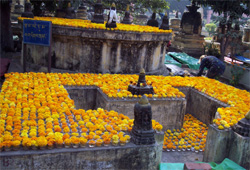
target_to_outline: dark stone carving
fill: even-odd
[[[159,24],[157,20],[156,19],[156,13],[153,13],[150,20],[148,20],[147,25],[154,27],[158,27]]]
[[[34,18],[34,16],[32,12],[31,5],[32,4],[28,1],[26,1],[25,5],[25,9],[21,16],[21,17]]]
[[[77,18],[85,20],[87,20],[87,15],[88,15],[86,6],[85,5],[83,1],[82,2],[79,8],[78,9],[77,14]]]
[[[128,24],[132,24],[130,17],[129,6],[128,4],[127,9],[125,13],[125,15],[122,22],[120,23]]]
[[[131,84],[128,87],[128,91],[130,91],[133,95],[137,95],[152,94],[154,93],[153,88],[152,86],[147,85],[145,78],[145,70],[143,69],[141,69],[139,76],[139,78],[136,86]]]
[[[137,104],[135,104],[134,109],[134,125],[132,129],[132,142],[136,144],[137,145],[144,145],[155,144],[154,131],[152,128],[152,115],[151,106],[146,96],[144,94]]]
[[[195,5],[194,1],[193,0],[192,5],[185,6],[188,8],[188,12],[184,12],[184,13],[181,20],[181,24],[182,32],[190,34],[199,34],[200,36],[202,24],[202,20],[200,12],[197,12],[197,9],[199,9],[199,7]],[[191,30],[189,29],[194,28]]]
[[[16,1],[17,5],[16,3],[14,10],[14,13],[19,14],[21,14],[21,12],[23,9],[23,5],[20,5],[20,1],[18,0]]]
[[[66,10],[66,14],[65,18],[67,18],[71,19],[76,18],[76,14],[74,8],[70,6],[72,5],[69,3],[67,9]]]
[[[103,25],[104,21],[103,10],[101,0],[98,0],[96,4],[94,6],[94,15],[92,20],[90,21],[93,23],[102,23]]]
[[[234,131],[242,136],[246,137],[250,137],[250,111],[249,111],[246,116],[246,117],[240,120],[233,128]]]
[[[165,16],[163,18],[162,23],[160,27],[160,29],[167,30],[169,30],[169,19],[167,15],[167,13],[165,13]]]

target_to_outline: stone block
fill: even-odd
[[[229,157],[227,157],[236,163],[247,169],[250,169],[250,137],[244,137],[234,132],[233,131],[232,138],[230,148]]]
[[[185,163],[184,168],[184,170],[212,170],[211,166],[209,164],[205,163]]]
[[[0,152],[0,170],[18,170],[25,169],[29,170],[38,169],[61,169],[59,170],[67,169],[76,170],[80,169],[93,170],[91,169],[98,170],[107,169],[111,170],[122,169],[144,169],[153,170],[157,169],[161,161],[162,151],[162,144],[154,143],[156,144],[148,145],[138,146],[132,143],[130,143],[124,146],[115,146],[102,147],[88,148],[90,147],[76,149],[72,148],[67,148],[47,150],[26,151],[20,150],[21,151]]]
[[[227,130],[220,130],[213,126],[214,125],[209,125],[208,134],[207,132],[206,144],[203,159],[204,162],[212,162],[221,163],[225,158],[229,156],[230,140],[231,142],[232,136],[232,131],[231,129]]]

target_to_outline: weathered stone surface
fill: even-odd
[[[158,143],[151,145],[138,146],[131,143],[124,146],[108,147],[83,148],[73,149],[74,148],[68,149],[64,148],[60,149],[29,151],[22,151],[0,152],[0,170],[27,169],[70,169],[74,170],[81,169],[91,170],[114,169],[144,169],[153,170],[157,169],[161,160],[162,150],[162,146],[163,140]]]
[[[222,107],[226,107],[230,106],[220,101],[201,92],[195,89],[190,89],[190,95],[186,95],[187,102],[186,113],[190,113],[191,114],[207,125],[211,124],[213,119],[214,119],[217,108]]]
[[[231,129],[227,130],[220,130],[216,128],[212,125],[209,125],[208,134],[207,132],[206,144],[203,159],[204,162],[212,162],[221,163],[225,158],[229,156],[230,146],[230,141],[232,140],[232,136],[231,138],[233,132]]]
[[[250,137],[244,137],[234,132],[232,135],[232,137],[229,154],[228,158],[232,160],[243,167],[247,169],[250,169]]]
[[[63,69],[81,72],[93,72],[95,73],[100,72],[104,73],[108,72],[115,73],[134,73],[139,72],[141,67],[145,68],[146,72],[152,72],[164,68],[164,59],[166,48],[166,44],[171,38],[171,34],[145,33],[131,32],[115,31],[99,30],[78,28],[53,25],[52,32],[52,68]],[[31,59],[28,61],[32,64],[37,64],[43,66],[47,66],[48,58],[48,47],[33,45],[27,45],[26,56]]]
[[[70,98],[74,100],[74,103],[76,107],[76,109],[85,109],[83,110],[95,109],[96,107],[96,100],[97,92],[96,87],[87,87],[83,88],[74,87],[70,88],[67,88],[68,93],[70,94]]]

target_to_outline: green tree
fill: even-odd
[[[219,29],[220,31],[216,33],[219,38],[221,55],[220,58],[222,61],[226,50],[230,44],[230,43],[234,43],[234,41],[238,40],[241,35],[238,30],[239,30],[239,27],[244,25],[243,19],[242,16],[244,14],[249,15],[250,13],[250,1],[248,0],[220,0],[216,1],[210,0],[194,0],[197,4],[205,6],[210,6],[214,12],[218,13],[220,16],[216,17],[214,22],[219,24]]]

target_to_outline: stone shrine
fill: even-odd
[[[173,38],[175,34],[175,33],[180,31],[180,23],[181,21],[178,17],[178,12],[177,10],[175,18],[171,19],[170,22],[170,29],[172,29],[173,33]]]
[[[12,13],[11,14],[11,20],[16,21],[17,21],[17,18],[20,17],[24,10],[24,9],[23,5],[21,5],[19,0],[16,0],[16,6],[15,4],[14,9]]]
[[[122,22],[120,23],[128,24],[132,24],[132,22],[130,18],[129,5],[127,5],[127,9],[126,10],[125,15]]]
[[[203,45],[205,41],[203,36],[201,35],[202,25],[202,20],[200,12],[196,10],[199,9],[198,5],[197,7],[193,1],[191,5],[185,6],[188,8],[188,12],[184,12],[184,13],[181,20],[181,31],[178,33],[176,33],[173,41],[172,46],[173,47],[182,51],[194,57],[198,57],[204,53],[204,49]]]
[[[145,71],[146,70],[142,69],[140,71],[138,82],[136,86],[134,85],[129,84],[131,85],[129,85],[128,90],[129,91],[134,95],[135,94],[137,95],[152,94],[154,93],[153,88],[152,86],[148,86],[145,79]]]
[[[34,18],[34,16],[32,12],[32,6],[29,0],[27,0],[25,3],[25,7],[24,11],[21,16],[24,17],[30,18]]]
[[[154,144],[155,142],[154,135],[154,131],[152,128],[152,115],[151,106],[146,96],[144,94],[139,101],[135,104],[134,109],[134,125],[132,129],[132,139],[131,137],[132,142],[136,144],[137,145],[147,145]]]
[[[87,9],[83,1],[82,2],[79,8],[78,9],[77,14],[77,18],[85,20],[87,20],[87,16],[88,12],[87,14]]]
[[[160,29],[167,30],[169,30],[169,19],[167,15],[167,12],[166,12],[162,20],[162,25],[161,23]]]
[[[103,10],[101,0],[98,0],[96,4],[94,6],[94,15],[92,20],[90,21],[93,23],[102,23],[103,25],[104,21]]]

